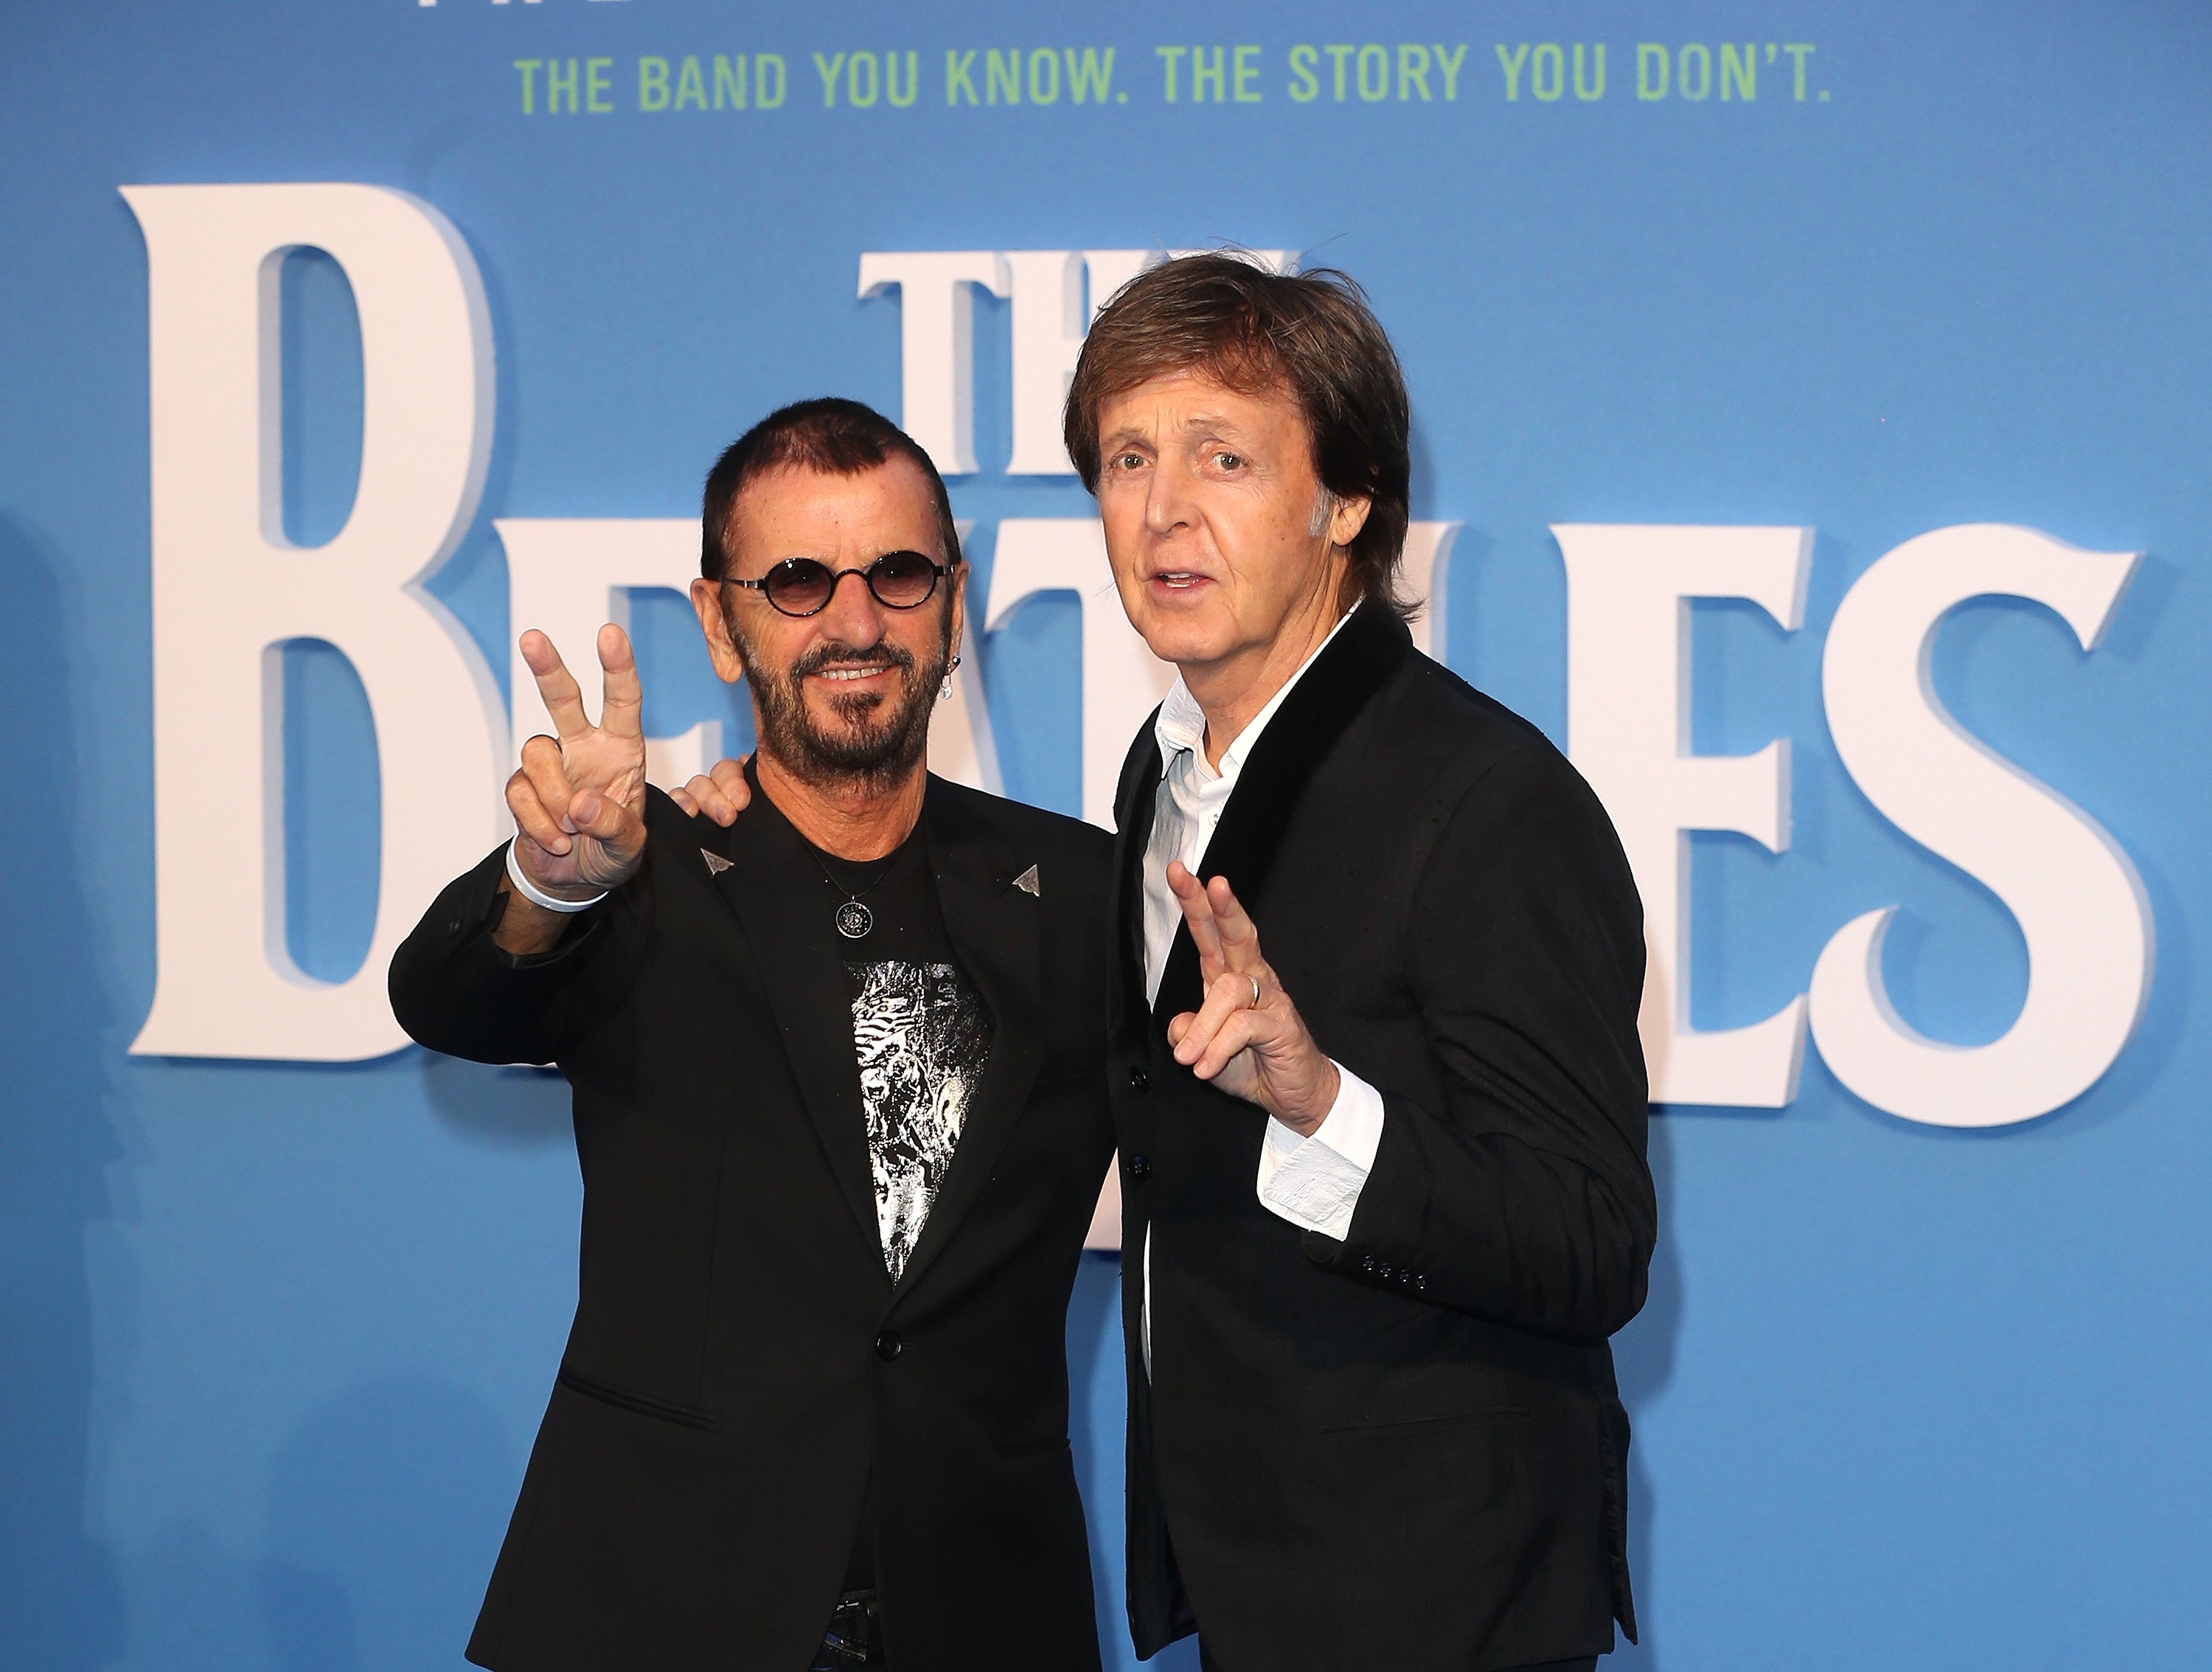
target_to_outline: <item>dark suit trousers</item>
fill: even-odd
[[[1511,1669],[1509,1672],[1595,1672],[1598,1657],[1588,1657]],[[1228,1672],[1212,1656],[1201,1640],[1200,1646],[1200,1657],[1202,1672]],[[1377,1669],[1376,1672],[1388,1672],[1388,1669]]]

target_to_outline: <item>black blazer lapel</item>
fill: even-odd
[[[899,1281],[899,1292],[907,1292],[940,1252],[989,1178],[1034,1086],[1043,1058],[1044,1031],[1041,1012],[1040,900],[1014,885],[1014,879],[1034,864],[1036,855],[1014,853],[995,827],[979,815],[979,798],[932,776],[928,782],[923,813],[930,857],[947,933],[965,974],[974,982],[993,1017],[992,1043],[982,1075],[971,1099],[951,1165]],[[1054,879],[1043,874],[1039,886],[1053,887]]]
[[[1274,860],[1308,781],[1353,720],[1412,652],[1410,633],[1390,611],[1370,601],[1360,607],[1298,680],[1266,727],[1245,765],[1200,865],[1204,879],[1224,875],[1246,909],[1258,912]],[[1152,1009],[1153,1024],[1163,1028],[1167,1018],[1198,1008],[1202,998],[1197,955],[1187,926],[1178,927]]]
[[[1111,945],[1115,948],[1119,968],[1114,1019],[1117,1031],[1127,1018],[1144,1017],[1146,1008],[1144,997],[1145,934],[1142,896],[1142,867],[1153,824],[1153,811],[1164,766],[1154,727],[1158,711],[1156,708],[1136,739],[1124,766],[1117,800]]]
[[[830,915],[836,906],[793,826],[755,785],[753,803],[730,830],[717,832],[720,854],[731,862],[714,877],[717,890],[736,915],[757,961],[786,1055],[833,1173],[884,1275],[857,1063],[853,1046],[850,980],[831,939]]]

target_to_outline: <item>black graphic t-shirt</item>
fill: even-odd
[[[902,1274],[953,1158],[990,1049],[993,1018],[957,965],[936,892],[921,827],[887,860],[854,863],[815,849],[823,876],[820,885],[822,933],[835,942],[848,974],[853,1026],[878,1227],[885,1264],[894,1282]],[[873,1590],[874,1493],[870,1480],[844,1581],[848,1591]],[[856,938],[842,933],[839,923],[867,928]]]
[[[826,875],[822,886],[823,933],[836,939],[849,977],[853,1029],[882,1249],[890,1275],[896,1282],[916,1244],[955,1152],[991,1046],[992,1020],[981,999],[960,970],[945,930],[920,826],[887,860],[855,863],[816,850]],[[856,939],[840,932],[844,927],[868,926]]]

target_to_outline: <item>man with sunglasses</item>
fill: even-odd
[[[1104,1084],[1108,838],[1084,824],[932,778],[924,767],[929,716],[957,660],[966,573],[943,483],[923,451],[885,418],[853,402],[821,399],[780,410],[726,451],[707,481],[696,605],[717,673],[749,681],[757,736],[746,818],[725,828],[647,787],[637,672],[620,629],[600,631],[605,702],[596,726],[553,645],[533,631],[521,643],[559,735],[531,739],[507,790],[517,836],[444,891],[393,960],[391,992],[400,1020],[426,1046],[485,1062],[554,1062],[571,1081],[585,1195],[578,1314],[468,1656],[502,1672],[623,1666],[771,1672],[887,1663],[906,1672],[1098,1666],[1086,1533],[1068,1448],[1065,1317],[1083,1237],[1113,1147]]]

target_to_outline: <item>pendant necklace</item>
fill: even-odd
[[[836,912],[834,921],[838,933],[848,940],[858,940],[870,934],[873,925],[872,912],[860,901],[860,897],[873,891],[884,879],[898,857],[896,851],[888,858],[881,872],[863,888],[856,891],[847,890],[832,874],[818,852],[810,843],[807,849],[830,886],[848,896]]]

